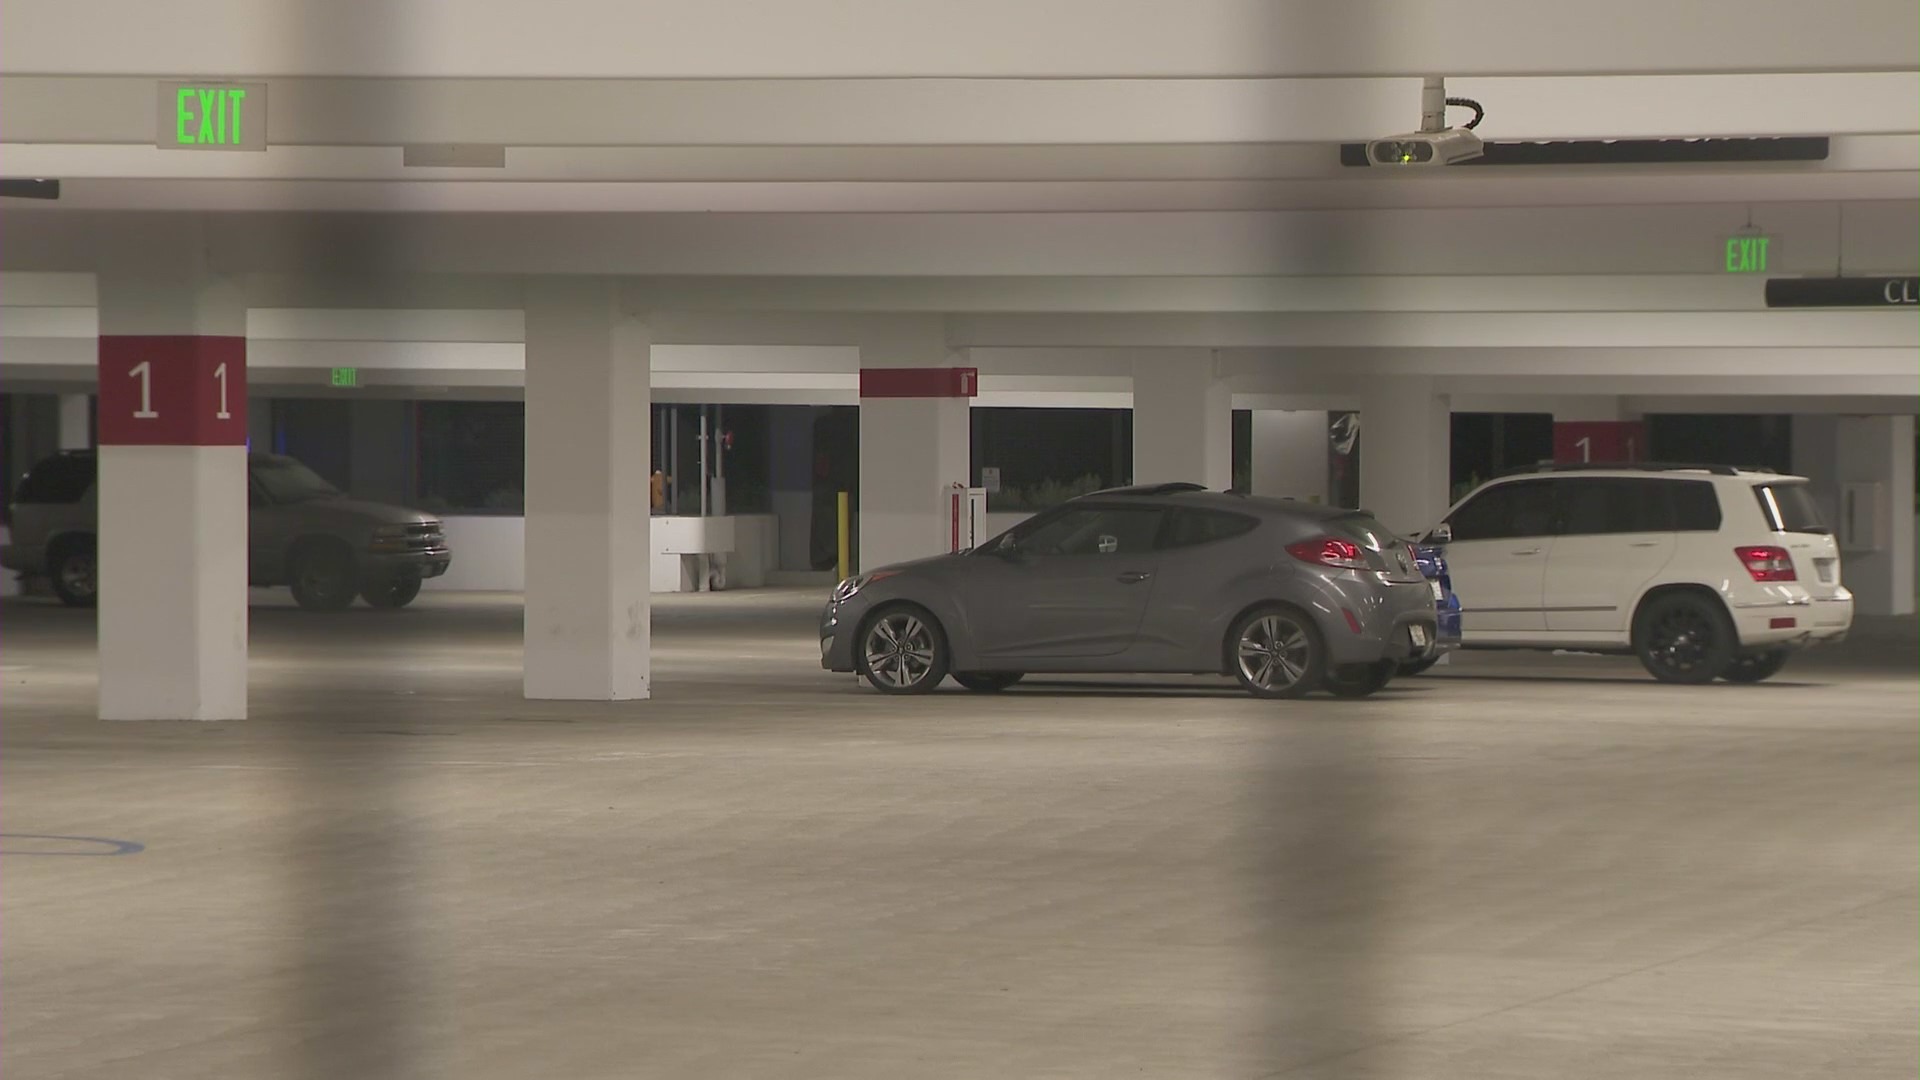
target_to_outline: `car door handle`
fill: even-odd
[[[1536,548],[1524,549],[1512,551],[1511,554],[1518,556],[1526,556],[1539,554],[1541,549]]]
[[[1115,579],[1122,583],[1131,584],[1139,583],[1147,580],[1153,575],[1149,572],[1137,571],[1120,573]]]
[[[1630,547],[1637,548],[1650,548],[1660,546],[1660,541],[1642,541],[1640,542],[1630,542]]]

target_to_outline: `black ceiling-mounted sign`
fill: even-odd
[[[1920,303],[1920,276],[1876,276],[1870,277],[1795,278],[1771,278],[1765,282],[1765,301],[1768,308],[1851,307],[1874,308],[1912,306]]]
[[[1526,142],[1486,142],[1482,156],[1448,167],[1484,167],[1491,166],[1691,164],[1820,161],[1829,157],[1830,139],[1818,136],[1679,139],[1557,140]],[[1367,167],[1366,143],[1345,143],[1340,146],[1341,165],[1349,167]]]

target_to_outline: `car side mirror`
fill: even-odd
[[[1446,544],[1452,540],[1452,531],[1449,523],[1442,522],[1431,531],[1426,538],[1426,542],[1434,544]]]

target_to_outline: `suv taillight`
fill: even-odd
[[[1358,544],[1344,539],[1333,537],[1322,537],[1297,542],[1286,547],[1287,553],[1303,561],[1341,569],[1368,569]]]
[[[1755,582],[1775,582],[1796,581],[1797,577],[1790,554],[1786,549],[1776,546],[1741,546],[1733,550]]]

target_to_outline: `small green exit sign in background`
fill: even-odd
[[[349,367],[336,367],[331,370],[331,385],[335,387],[350,388],[358,386],[357,373],[357,368]]]
[[[267,147],[267,83],[259,82],[240,83],[161,81],[158,85],[156,146],[163,149],[240,151],[264,151]]]
[[[1760,234],[1742,234],[1725,238],[1723,246],[1724,269],[1731,273],[1768,273],[1771,258],[1777,256],[1778,244],[1775,238]]]

